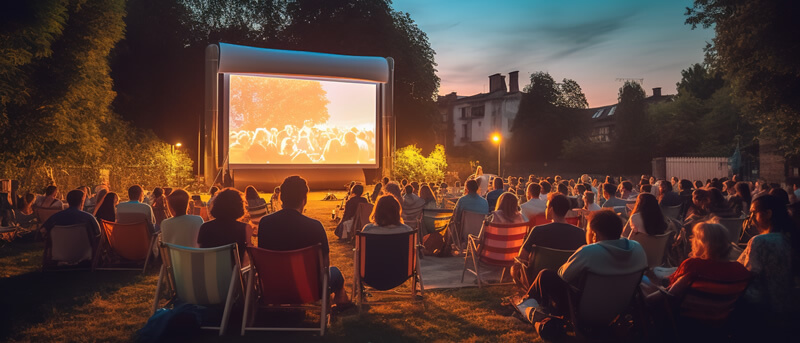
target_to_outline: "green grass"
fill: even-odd
[[[149,316],[157,279],[157,267],[150,268],[146,274],[134,271],[105,271],[40,272],[42,242],[16,242],[0,247],[0,341],[19,342],[67,341],[72,342],[117,341],[132,341]],[[249,333],[243,337],[238,336],[239,314],[234,318],[231,329],[223,339],[210,331],[190,340],[204,342],[230,341],[239,342],[271,341],[290,342],[404,342],[413,341],[436,342],[503,342],[536,341],[538,337],[532,327],[513,316],[513,309],[502,300],[515,292],[511,286],[494,286],[481,289],[473,288],[425,291],[425,302],[411,300],[408,294],[374,294],[361,314],[354,308],[335,314],[324,338],[312,333]],[[320,202],[325,193],[310,193],[305,215],[321,220],[328,232],[331,249],[331,264],[340,268],[345,276],[348,293],[352,288],[353,262],[352,243],[339,242],[333,233],[335,223],[331,221],[331,211],[339,202]],[[408,292],[409,282],[397,292]],[[375,304],[376,300],[393,300]]]

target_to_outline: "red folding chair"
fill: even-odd
[[[153,248],[156,241],[157,233],[151,233],[146,223],[142,222],[130,224],[123,224],[102,220],[101,225],[101,240],[94,257],[92,267],[93,270],[137,270],[141,269],[144,274],[153,251]],[[138,263],[143,262],[143,267],[130,267],[129,265]],[[110,262],[106,263],[105,259],[115,259]],[[100,264],[110,264],[110,266]]]
[[[511,223],[507,224],[491,223],[486,220],[479,236],[470,235],[462,275],[461,282],[463,282],[465,273],[469,271],[477,277],[479,288],[485,283],[481,275],[480,266],[498,267],[503,268],[500,279],[501,284],[508,269],[515,264],[515,260],[524,241],[530,223]],[[469,269],[468,263],[471,259],[474,269]]]

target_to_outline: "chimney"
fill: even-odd
[[[490,93],[501,90],[505,92],[506,90],[505,77],[498,73],[489,76],[489,93]]]
[[[509,72],[509,92],[513,93],[514,92],[519,92],[519,90],[518,75],[519,71],[511,71],[513,72]]]
[[[661,95],[661,87],[654,87],[656,88],[652,88],[654,98],[655,97],[660,97]]]

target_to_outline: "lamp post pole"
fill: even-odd
[[[491,138],[493,142],[495,142],[498,146],[498,156],[497,154],[498,162],[498,171],[497,175],[501,177],[502,177],[501,172],[501,154],[502,136],[498,133],[494,133]]]
[[[176,149],[181,147],[183,145],[179,142],[171,146],[172,156],[172,170],[173,176],[178,184],[180,187],[180,183],[178,179],[177,181],[177,162]]]

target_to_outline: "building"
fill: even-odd
[[[612,141],[616,131],[616,117],[614,116],[617,108],[617,104],[580,110],[582,115],[589,117],[590,125],[589,141],[597,143],[607,143]],[[647,105],[658,103],[666,101],[671,101],[674,95],[662,95],[660,86],[652,89],[652,95],[644,100]]]
[[[505,76],[499,74],[489,75],[489,92],[465,97],[460,97],[453,93],[440,98],[439,104],[440,112],[446,116],[448,131],[452,136],[446,141],[456,147],[476,143],[488,141],[493,133],[499,133],[504,137],[511,137],[511,127],[518,111],[522,95],[519,89],[518,70],[508,73],[509,81],[507,88]]]

